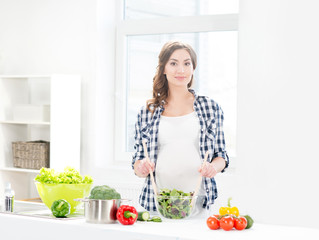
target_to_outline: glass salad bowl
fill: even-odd
[[[181,191],[179,191],[175,189],[171,190],[171,191],[167,189],[162,189],[158,195],[155,198],[156,207],[159,214],[163,217],[167,219],[185,219],[191,216],[196,205],[197,197],[198,196],[193,197],[193,193],[185,193]]]

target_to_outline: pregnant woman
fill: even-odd
[[[228,167],[229,159],[226,152],[223,128],[223,112],[220,106],[213,100],[205,96],[198,96],[191,87],[194,80],[193,76],[197,63],[197,57],[192,47],[187,44],[175,41],[166,43],[161,50],[156,74],[153,79],[153,96],[139,112],[135,126],[135,142],[132,166],[136,175],[142,178],[146,178],[139,200],[142,207],[149,211],[156,211],[154,193],[150,179],[150,171],[155,172],[156,183],[159,189],[164,188],[180,190],[186,192],[193,192],[196,187],[198,176],[202,176],[202,181],[199,192],[198,204],[203,208],[208,208],[217,197],[217,189],[214,177],[217,173],[222,172]],[[146,155],[143,149],[143,141],[147,142],[147,149],[151,162],[145,160]],[[206,163],[202,165],[206,151],[209,153]]]

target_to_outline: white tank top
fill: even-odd
[[[199,148],[200,126],[196,112],[191,113],[183,116],[175,117],[171,117],[161,116],[158,135],[158,145],[159,147],[156,168],[156,182],[159,189],[164,188],[181,190],[185,192],[194,192],[198,181],[199,174],[198,169],[200,167],[201,163]],[[203,182],[199,194],[204,194]]]

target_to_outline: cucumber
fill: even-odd
[[[151,222],[162,222],[162,220],[159,216],[155,216],[153,217],[146,221]]]
[[[138,212],[138,216],[137,220],[142,221],[147,221],[150,217],[150,213],[146,211],[141,211],[143,212]]]
[[[252,218],[248,215],[244,215],[244,216],[246,219],[247,220],[247,224],[246,229],[247,229],[251,228],[254,222]]]

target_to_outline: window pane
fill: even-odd
[[[124,11],[124,19],[132,19],[155,18],[166,17],[206,15],[215,14],[223,14],[238,13],[238,4],[239,0],[173,0],[125,0]]]
[[[127,68],[128,72],[127,77],[127,94],[126,143],[126,151],[133,151],[134,139],[134,126],[139,108],[146,104],[146,100],[152,98],[152,83],[156,70],[159,53],[164,43],[170,40],[177,39],[192,45],[198,56],[198,66],[195,72],[193,89],[200,95],[205,95],[210,97],[220,104],[223,109],[225,118],[224,125],[228,154],[235,157],[236,141],[236,122],[237,62],[237,31],[218,31],[220,32],[196,33],[131,36],[127,37]]]

